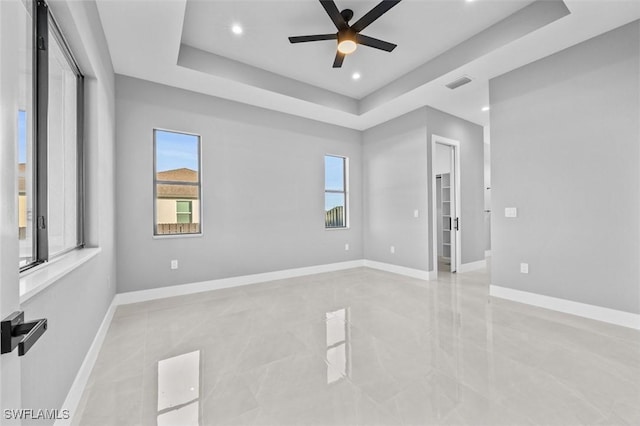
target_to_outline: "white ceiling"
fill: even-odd
[[[122,74],[356,129],[365,129],[424,105],[428,105],[483,125],[489,124],[489,113],[480,111],[488,102],[488,79],[640,18],[640,0],[564,0],[571,14],[541,22],[551,12],[543,10],[536,15],[524,13],[537,6],[548,7],[559,0],[544,0],[525,8],[532,0],[404,0],[362,32],[367,35],[399,44],[391,54],[362,46],[346,59],[342,69],[331,69],[336,42],[326,41],[290,45],[287,36],[335,32],[335,28],[317,0],[278,1],[266,0],[241,1],[163,0],[96,0],[116,73]],[[336,0],[338,7],[354,9],[353,22],[376,4],[377,0]],[[465,73],[473,78],[473,82],[453,91],[443,85]],[[236,37],[230,30],[233,23],[242,24],[245,34]],[[362,74],[360,81],[353,81],[350,76],[355,70]]]
[[[342,68],[332,69],[337,42],[332,40],[292,45],[287,36],[335,33],[336,28],[318,0],[278,1],[213,1],[189,0],[187,4],[181,43],[358,99],[387,84],[518,10],[534,0],[496,0],[484,3],[460,1],[426,1],[404,0],[364,30],[363,34],[397,44],[397,48],[390,53],[362,46],[346,58]],[[380,0],[336,0],[339,10],[349,8],[354,11],[353,23],[377,4]],[[231,32],[232,23],[240,23],[245,31],[241,37]],[[356,70],[363,76],[355,83],[351,77]]]

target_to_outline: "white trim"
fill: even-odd
[[[487,257],[491,257],[491,250],[485,250],[485,258]]]
[[[91,373],[98,356],[115,313],[116,307],[114,298],[106,313],[104,318],[88,351],[69,391],[62,405],[61,410],[68,410],[71,415],[69,419],[59,419],[55,421],[54,426],[63,426],[70,425],[76,414],[79,403],[86,386]]]
[[[490,285],[490,296],[514,301],[579,316],[608,323],[640,330],[640,314],[636,314],[593,305],[585,304],[568,300],[502,287],[494,285]]]
[[[486,268],[486,259],[485,261],[484,259],[479,261],[462,264],[459,265],[457,272],[459,273],[463,273],[482,269]]]
[[[436,271],[425,271],[401,266],[385,263],[369,260],[364,260],[364,266],[369,268],[381,270],[423,280],[433,280],[437,279],[437,275]]]
[[[122,293],[117,294],[114,299],[114,305],[121,305],[196,293],[220,289],[290,278],[348,269],[365,266],[363,260],[354,260],[345,262],[307,267],[249,275],[186,284]]]
[[[71,251],[52,260],[20,274],[19,284],[20,298],[20,304],[22,304],[56,282],[63,277],[90,260],[101,252],[101,248],[82,248]]]

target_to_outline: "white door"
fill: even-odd
[[[19,84],[21,77],[30,78],[30,71],[22,60],[31,54],[30,36],[31,28],[31,17],[26,8],[31,4],[20,0],[0,0],[0,319],[3,319],[20,308],[18,265],[19,259],[18,220],[18,160],[17,140],[18,136],[18,113],[22,109],[21,98],[27,96],[24,87]],[[20,421],[7,418],[6,409],[11,410],[21,409],[21,397],[20,360],[17,349],[12,352],[0,355],[0,424],[20,424]]]
[[[447,223],[442,226],[447,227],[450,223],[449,238],[449,250],[444,256],[450,258],[450,272],[456,272],[459,268],[461,257],[460,184],[460,143],[456,140],[433,135],[431,143],[432,192],[432,227],[434,231],[432,239],[432,260],[437,273],[438,257],[438,240],[435,234],[438,230],[437,221],[436,176],[442,173],[443,179],[443,189],[447,186],[448,196],[447,206],[448,206],[446,218]],[[449,178],[444,179],[445,175]]]
[[[451,236],[451,253],[450,258],[451,272],[457,272],[458,258],[457,252],[458,244],[459,224],[457,196],[458,196],[457,189],[456,150],[455,146],[450,146],[450,192]]]

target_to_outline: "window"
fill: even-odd
[[[325,158],[325,228],[344,228],[348,227],[347,214],[347,158],[338,156],[326,155]]]
[[[19,95],[17,115],[18,187],[18,228],[19,250],[19,267],[24,267],[31,263],[34,257],[33,242],[33,225],[32,221],[33,211],[33,166],[32,124],[31,119],[33,115],[33,80],[32,19],[31,2],[21,3],[19,26],[19,55],[17,59],[19,70],[19,86],[18,91]]]
[[[192,201],[176,201],[177,223],[192,223]]]
[[[21,64],[20,87],[20,104],[17,112],[18,128],[18,235],[20,251],[19,264],[21,271],[47,261],[51,258],[82,246],[84,242],[83,227],[83,159],[82,138],[83,98],[83,76],[59,28],[44,1],[39,0],[25,3],[24,43],[19,60]]]
[[[155,206],[154,235],[201,234],[200,220],[201,215],[200,154],[200,137],[196,135],[162,130],[154,130],[154,192]]]

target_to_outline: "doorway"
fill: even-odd
[[[432,226],[434,237],[432,241],[432,255],[433,269],[436,273],[443,272],[455,273],[459,270],[461,249],[460,238],[460,153],[458,141],[434,135],[431,144],[432,198],[432,215],[433,221]]]

